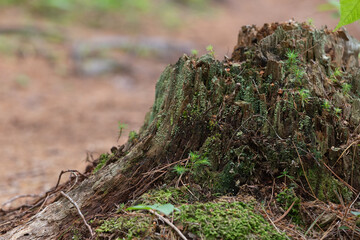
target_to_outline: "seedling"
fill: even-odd
[[[292,66],[293,65],[297,63],[298,61],[298,53],[296,51],[292,50],[288,50],[286,54],[286,56],[288,59],[287,58],[287,63]]]
[[[192,55],[196,57],[198,54],[198,50],[194,49],[192,49],[191,52]]]
[[[299,89],[299,93],[301,100],[302,105],[304,108],[304,103],[308,103],[310,97],[310,93],[309,90],[305,89],[301,89],[300,91]]]
[[[212,45],[208,45],[206,48],[206,49],[208,53],[209,54],[214,57],[215,55],[213,48],[213,46]]]
[[[328,100],[324,100],[323,104],[322,105],[323,109],[327,110],[325,111],[330,111],[331,106],[329,101]]]
[[[286,185],[286,180],[287,178],[291,180],[295,179],[294,178],[293,176],[288,175],[288,173],[287,169],[284,169],[282,173],[276,178],[284,178],[285,183]]]
[[[350,91],[352,86],[351,85],[347,83],[343,83],[342,86],[343,93],[346,95],[349,94]]]
[[[124,129],[127,128],[128,125],[120,122],[119,120],[118,124],[118,128],[119,132],[117,141],[119,141],[119,140]]]
[[[338,80],[337,77],[341,77],[343,73],[342,72],[339,68],[335,68],[335,69],[331,77],[331,79],[335,84]]]
[[[335,107],[337,108],[334,108],[335,113],[338,118],[340,118],[340,117],[342,110],[342,109]]]

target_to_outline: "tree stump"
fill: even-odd
[[[360,102],[360,75],[358,63],[359,43],[343,30],[332,32],[326,29],[318,30],[304,23],[289,22],[283,23],[266,24],[261,28],[246,26],[241,29],[231,59],[215,60],[213,54],[209,53],[199,58],[195,56],[182,56],[177,63],[166,68],[157,83],[155,101],[138,135],[132,136],[125,145],[113,148],[109,154],[103,156],[102,162],[105,166],[95,173],[88,171],[86,179],[67,193],[79,206],[86,219],[91,219],[96,215],[106,213],[114,209],[115,205],[138,197],[157,184],[178,185],[179,176],[172,170],[175,165],[189,161],[190,153],[205,161],[197,167],[193,166],[193,173],[185,174],[181,181],[195,187],[202,196],[237,194],[242,185],[258,184],[271,185],[273,181],[290,178],[303,187],[298,192],[303,198],[328,202],[349,201],[360,188],[359,142]],[[50,192],[52,196],[39,211],[41,204],[32,209],[24,208],[4,212],[0,219],[1,239],[53,239],[67,234],[66,230],[73,224],[81,225],[75,208],[68,200],[59,194],[58,189],[66,190],[66,184]]]

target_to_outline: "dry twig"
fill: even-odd
[[[286,217],[286,215],[290,212],[296,201],[294,201],[286,211],[281,217],[274,221],[272,222],[276,223],[280,221],[285,217]]]
[[[153,214],[155,215],[161,220],[167,224],[177,232],[180,237],[184,240],[188,240],[187,239],[179,229],[172,223],[166,218],[162,216],[153,210],[151,208],[149,211]]]
[[[26,198],[30,197],[33,198],[40,197],[40,195],[36,194],[25,194],[23,195],[19,195],[14,197],[10,199],[4,203],[2,204],[2,208],[3,207],[9,204],[18,199],[22,198]]]
[[[84,216],[81,212],[79,207],[76,202],[71,199],[71,197],[66,194],[62,191],[60,193],[70,201],[75,207],[77,209],[78,213],[82,219],[84,223],[88,229],[92,237],[95,235],[95,234],[92,229],[90,225],[87,222]]]

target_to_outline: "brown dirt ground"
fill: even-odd
[[[0,204],[10,198],[22,194],[43,193],[56,183],[60,171],[70,169],[83,170],[86,165],[86,153],[91,152],[95,157],[102,153],[107,152],[111,147],[125,142],[129,131],[139,129],[146,113],[153,103],[155,82],[168,62],[150,58],[127,57],[135,70],[131,73],[122,73],[94,78],[81,78],[70,74],[68,54],[69,44],[39,44],[57,56],[56,64],[51,64],[42,57],[38,56],[22,42],[23,52],[20,58],[18,54],[0,52],[0,154],[1,158],[0,171]],[[213,45],[217,57],[230,56],[237,37],[237,32],[242,25],[256,24],[261,25],[266,22],[285,21],[294,18],[298,21],[305,21],[311,17],[317,27],[326,24],[333,29],[338,19],[332,19],[329,13],[321,13],[316,10],[318,5],[326,0],[237,0],[228,0],[223,4],[218,6],[211,16],[185,16],[182,26],[174,30],[159,27],[148,21],[137,34],[127,29],[95,29],[77,25],[64,27],[64,32],[72,39],[85,39],[89,37],[107,35],[128,35],[159,36],[193,42],[198,49],[203,49],[209,44]],[[28,23],[29,19],[27,15],[16,9],[0,9],[0,26]],[[123,133],[121,139],[117,143],[118,121],[129,125]],[[360,37],[360,27],[354,24],[348,28],[353,35]],[[41,20],[30,19],[31,24],[42,24]]]

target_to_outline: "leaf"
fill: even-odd
[[[360,0],[340,0],[340,14],[341,14],[339,23],[338,24],[334,30],[335,31],[339,28],[343,26],[354,22],[360,19]]]
[[[132,206],[126,209],[127,211],[130,210],[148,210],[153,209],[148,205],[135,205],[137,206]]]
[[[170,204],[164,204],[162,205],[157,204],[149,206],[154,210],[156,210],[166,215],[167,215],[171,214],[174,210],[175,209],[174,205]]]
[[[160,212],[166,215],[168,215],[172,213],[175,210],[179,211],[180,210],[176,208],[171,204],[165,204],[161,205],[159,204],[155,204],[153,205],[138,205],[127,208],[126,210],[155,210]]]
[[[352,214],[356,216],[359,216],[360,214],[360,212],[352,211],[351,212]]]
[[[340,230],[349,230],[350,228],[346,226],[342,225],[344,226],[340,226],[339,229]]]

